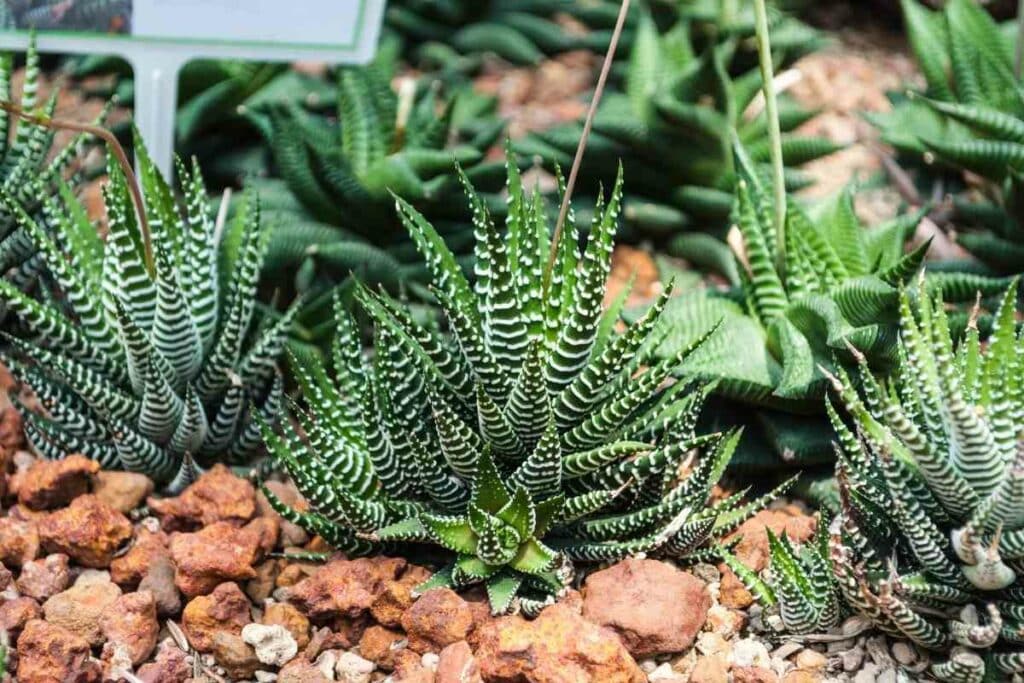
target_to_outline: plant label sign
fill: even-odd
[[[365,63],[373,57],[380,31],[385,0],[0,0],[0,48],[25,49],[32,30],[36,32],[38,49],[52,52],[121,55],[132,65],[135,77],[135,120],[156,162],[166,174],[171,168],[178,74],[183,63],[199,58],[281,61],[305,60],[338,63]]]

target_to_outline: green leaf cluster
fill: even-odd
[[[544,272],[552,242],[542,200],[524,191],[516,162],[509,160],[507,231],[500,235],[483,199],[462,174],[475,225],[475,281],[470,284],[438,230],[408,203],[398,199],[397,207],[430,272],[433,292],[446,320],[447,334],[432,323],[417,323],[406,308],[386,295],[360,288],[356,299],[375,324],[374,357],[363,358],[355,323],[339,305],[332,357],[334,377],[319,363],[294,367],[308,406],[296,412],[306,440],[286,425],[282,436],[265,429],[269,451],[287,469],[312,508],[301,513],[269,500],[286,516],[348,553],[367,553],[387,543],[442,548],[454,559],[429,585],[485,584],[495,613],[518,607],[530,612],[552,600],[569,584],[574,562],[612,561],[639,552],[698,558],[705,540],[725,534],[766,503],[767,497],[745,504],[742,492],[711,505],[710,495],[739,441],[739,433],[698,436],[694,427],[708,388],[670,382],[671,373],[704,342],[704,337],[660,362],[649,355],[669,290],[638,320],[614,335],[619,308],[602,311],[622,193],[621,177],[596,214],[583,249],[571,211],[547,281]],[[691,453],[703,450],[699,463],[689,467]]]
[[[28,214],[9,193],[0,192],[0,204],[11,213],[41,259],[48,284],[35,299],[8,282],[0,282],[0,300],[16,316],[21,329],[6,335],[10,350],[4,360],[17,379],[30,387],[46,410],[45,416],[20,405],[29,442],[45,457],[58,458],[72,452],[85,454],[105,467],[138,471],[173,489],[191,481],[199,463],[246,458],[260,445],[260,432],[250,413],[273,421],[281,406],[283,381],[276,365],[290,323],[291,313],[269,326],[253,325],[256,290],[266,239],[256,198],[235,223],[218,228],[209,212],[199,168],[178,166],[186,203],[182,208],[137,139],[139,172],[154,252],[150,261],[127,181],[117,164],[108,167],[109,181],[103,189],[108,237],[102,241],[84,206],[65,187],[60,197],[46,198],[41,217]]]

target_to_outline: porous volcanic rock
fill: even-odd
[[[590,621],[609,628],[618,634],[632,655],[639,658],[685,651],[691,647],[697,634],[706,620],[711,601],[703,581],[664,562],[645,559],[628,559],[591,574],[586,579],[583,590],[583,616]]]
[[[452,590],[447,588],[435,588],[424,593],[402,616],[401,625],[409,636],[409,647],[419,653],[436,652],[453,643],[466,639],[474,627],[474,617],[468,603]]]
[[[257,576],[253,567],[260,555],[260,535],[251,529],[237,527],[227,522],[215,522],[194,533],[172,533],[170,544],[170,552],[176,567],[175,583],[184,595],[191,597],[208,593],[224,581],[244,581]]]
[[[170,559],[169,543],[170,539],[169,535],[160,530],[153,530],[144,524],[140,524],[136,534],[134,542],[126,553],[113,559],[110,565],[111,579],[124,588],[134,589],[160,557]]]
[[[18,659],[17,680],[21,683],[52,683],[56,681],[73,681],[77,683],[97,683],[102,677],[101,664],[91,657],[90,645],[86,640],[59,626],[37,619],[27,624],[17,640],[17,655]]]
[[[312,620],[322,620],[340,616],[357,617],[370,608],[383,593],[387,584],[395,580],[408,564],[403,558],[373,557],[352,560],[336,559],[320,567],[314,574],[290,587],[287,592],[287,599]]]
[[[18,519],[8,516],[0,518],[0,561],[7,567],[16,569],[33,560],[39,555],[40,543],[37,527],[35,521]]]
[[[23,567],[15,583],[17,588],[21,594],[42,601],[66,589],[69,583],[70,574],[68,556],[58,553],[26,563]]]
[[[109,567],[116,551],[133,536],[133,527],[124,515],[100,500],[97,496],[91,494],[76,497],[68,507],[53,512],[40,520],[38,526],[39,537],[44,551],[50,553],[64,553],[84,567],[98,568]]]
[[[106,610],[100,624],[103,635],[108,642],[124,646],[134,666],[145,661],[152,653],[156,645],[160,627],[157,618],[157,608],[153,595],[147,590],[120,595]]]
[[[224,464],[217,464],[201,476],[179,496],[171,498],[149,497],[147,503],[152,512],[160,518],[162,528],[168,531],[185,531],[219,522],[226,522],[238,527],[250,520],[256,513],[255,490],[250,482],[236,476]]]
[[[19,503],[33,510],[53,509],[67,504],[75,498],[88,492],[91,484],[92,478],[100,469],[99,464],[79,454],[73,454],[59,460],[38,460],[29,467],[27,471],[19,475],[18,498]]]
[[[154,483],[150,478],[140,473],[121,471],[104,471],[96,472],[93,487],[93,493],[101,500],[122,513],[126,513],[137,508],[154,489]]]
[[[43,604],[42,608],[47,622],[59,626],[84,639],[92,646],[98,646],[105,642],[101,628],[101,620],[107,609],[111,605],[121,596],[121,588],[109,581],[98,581],[78,582],[70,588],[51,597]]]
[[[250,603],[236,583],[227,582],[217,586],[209,595],[196,597],[187,604],[182,614],[182,627],[192,646],[201,652],[209,652],[213,645],[213,634],[217,632],[226,632],[236,635],[240,635],[242,628],[251,621]]]

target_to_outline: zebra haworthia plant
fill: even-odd
[[[1016,284],[1007,291],[996,314],[995,328],[984,352],[976,327],[970,326],[960,346],[954,349],[942,300],[918,291],[916,306],[905,292],[901,299],[901,366],[897,377],[880,384],[862,367],[859,392],[844,374],[830,380],[848,419],[830,409],[838,437],[840,454],[837,469],[843,506],[831,530],[830,557],[840,592],[847,603],[888,633],[907,638],[926,649],[949,652],[949,658],[931,668],[936,679],[952,682],[1001,680],[1024,673],[1024,450],[1021,428],[1024,421],[1024,385],[1020,380],[1024,345],[1015,323]]]
[[[282,437],[265,430],[270,451],[283,463],[311,505],[311,512],[292,511],[269,497],[282,513],[347,552],[369,552],[379,543],[440,547],[454,554],[454,561],[427,585],[485,584],[496,614],[513,608],[536,609],[560,593],[571,576],[573,562],[614,560],[637,552],[689,557],[709,538],[728,532],[766,501],[744,503],[738,494],[709,507],[710,494],[738,442],[739,434],[696,436],[694,426],[707,390],[665,380],[701,340],[671,358],[653,362],[648,353],[668,292],[622,334],[612,334],[619,313],[602,311],[622,190],[621,179],[595,217],[583,254],[571,212],[546,286],[544,268],[551,245],[541,197],[524,193],[516,164],[509,162],[507,233],[501,237],[481,199],[463,175],[476,227],[476,282],[471,285],[435,228],[407,203],[398,199],[398,210],[428,265],[435,294],[452,334],[444,335],[431,325],[419,324],[396,301],[363,289],[357,298],[377,325],[372,365],[362,359],[354,324],[340,308],[333,357],[336,380],[321,365],[296,369],[310,410],[297,413],[308,440],[304,442],[287,426]],[[679,479],[680,468],[699,447],[705,454],[687,477]]]
[[[22,409],[27,437],[38,452],[53,459],[78,451],[108,467],[139,471],[172,488],[186,482],[205,461],[246,458],[260,443],[259,427],[249,418],[250,406],[265,419],[273,419],[281,405],[282,379],[276,364],[291,315],[264,329],[251,330],[259,268],[265,243],[257,200],[252,202],[244,216],[218,234],[209,211],[199,170],[179,168],[188,208],[180,212],[171,190],[136,140],[141,183],[152,240],[147,239],[137,217],[127,180],[117,165],[110,165],[108,182],[103,189],[109,235],[102,242],[83,205],[67,192],[61,200],[47,198],[41,219],[30,216],[6,193],[0,199],[38,249],[53,286],[35,300],[6,282],[0,282],[0,299],[16,314],[24,334],[6,336],[11,352],[4,357],[16,378],[32,387],[47,414]]]

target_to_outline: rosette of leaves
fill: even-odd
[[[386,27],[402,39],[406,53],[414,53],[421,61],[450,65],[466,57],[474,58],[487,53],[494,54],[514,64],[531,65],[539,63],[545,56],[578,49],[606,50],[621,5],[611,0],[596,0],[589,2],[574,0],[433,0],[396,0],[388,5],[385,17]],[[581,25],[579,29],[571,30],[557,20],[560,14]],[[631,12],[622,39],[626,45],[629,41],[635,12]]]
[[[489,191],[501,188],[505,164],[484,162],[484,154],[500,137],[504,124],[490,116],[494,101],[465,92],[443,99],[436,85],[405,79],[398,94],[390,87],[396,69],[394,53],[384,49],[371,66],[341,70],[338,80],[337,121],[314,116],[294,107],[280,107],[259,120],[272,149],[276,167],[284,182],[259,183],[268,213],[300,214],[299,220],[284,221],[269,245],[267,268],[273,272],[288,272],[302,266],[307,283],[316,278],[304,271],[325,271],[340,280],[352,269],[368,281],[392,284],[410,271],[398,264],[415,260],[415,250],[408,241],[393,207],[392,191],[402,195],[437,222],[454,246],[470,244],[473,230],[460,195],[454,162],[462,163],[468,175]],[[500,210],[501,199],[489,196],[494,209]]]
[[[408,552],[438,547],[454,559],[424,586],[485,584],[495,614],[517,606],[531,612],[564,591],[574,562],[609,561],[640,552],[678,557],[701,556],[703,542],[726,533],[767,502],[766,498],[743,504],[741,493],[710,505],[709,498],[738,441],[740,434],[696,436],[694,426],[707,390],[665,380],[702,340],[661,362],[646,353],[670,292],[666,292],[638,321],[614,335],[617,313],[601,313],[622,191],[621,178],[595,218],[583,253],[571,213],[546,286],[544,273],[551,243],[540,196],[524,193],[515,163],[509,165],[507,233],[500,236],[483,199],[465,182],[475,219],[475,283],[470,284],[438,231],[405,200],[397,207],[431,274],[432,287],[451,334],[418,323],[394,300],[362,289],[358,300],[376,323],[373,363],[364,360],[353,322],[340,312],[333,354],[334,380],[320,364],[296,371],[310,410],[297,412],[306,442],[286,425],[283,438],[266,431],[269,451],[285,466],[312,507],[307,513],[290,510],[271,497],[279,512],[348,553],[370,552],[380,543],[400,544]],[[679,478],[680,467],[698,447],[705,452],[688,476]]]
[[[846,418],[829,408],[839,441],[837,473],[843,503],[830,537],[830,555],[839,590],[848,604],[890,634],[908,639],[924,648],[950,654],[947,660],[932,666],[932,674],[941,681],[1007,680],[1024,672],[1024,581],[1020,574],[1024,557],[1024,452],[1020,429],[1024,396],[1020,385],[1021,341],[1015,321],[1016,283],[1003,296],[992,335],[983,348],[976,327],[970,326],[958,348],[953,346],[949,321],[941,299],[919,290],[915,302],[905,293],[901,298],[900,370],[888,380],[880,383],[862,366],[858,375],[860,390],[845,373],[830,379]]]
[[[78,177],[78,163],[88,136],[81,135],[59,150],[53,150],[55,131],[20,118],[15,114],[3,110],[0,114],[0,188],[22,211],[34,216],[39,214],[44,202],[72,192]],[[41,257],[36,254],[31,240],[19,224],[18,215],[6,206],[0,206],[0,272],[6,273],[8,279],[20,288],[28,288],[33,284],[40,270]],[[12,101],[25,111],[38,112],[47,117],[53,116],[56,106],[58,93],[54,92],[42,103],[39,96],[39,57],[33,38],[27,50],[22,89],[19,97],[13,98],[11,90],[14,62],[13,54],[0,55],[0,100]]]
[[[957,241],[994,272],[1015,274],[1024,270],[1024,224],[1021,205],[1024,198],[1024,104],[1018,96],[1020,84],[1014,73],[1015,55],[1012,36],[995,22],[985,9],[970,0],[951,0],[939,11],[931,11],[914,0],[902,0],[906,29],[919,66],[928,83],[924,96],[911,93],[888,114],[873,117],[886,139],[922,172],[924,182],[932,182],[937,171],[944,172],[954,189],[971,191],[955,196],[953,219],[966,230],[959,231]]]
[[[664,316],[665,336],[659,355],[669,357],[720,322],[722,331],[696,352],[687,367],[691,377],[716,382],[716,393],[730,403],[754,404],[760,410],[729,408],[720,416],[749,414],[783,462],[831,462],[830,435],[821,417],[820,398],[827,384],[822,368],[835,372],[836,367],[854,362],[848,346],[859,348],[875,369],[891,368],[896,360],[899,285],[918,271],[928,247],[926,243],[906,254],[903,249],[920,216],[911,214],[871,229],[865,229],[857,218],[850,189],[812,213],[791,200],[788,204],[782,259],[773,222],[773,200],[749,156],[738,146],[735,159],[740,172],[733,218],[742,246],[734,267],[735,286],[726,291],[706,290],[672,300]],[[959,301],[972,301],[979,290],[991,295],[1005,288],[1006,280],[962,273],[930,273],[928,285]],[[717,262],[728,264],[724,245],[719,245]],[[734,353],[741,342],[746,352]],[[759,462],[779,466],[778,460]],[[729,269],[718,268],[728,278]]]
[[[770,155],[766,115],[751,107],[761,87],[761,75],[756,68],[733,72],[738,42],[732,38],[712,43],[700,53],[695,52],[691,26],[683,21],[661,34],[650,15],[641,16],[621,91],[606,94],[596,114],[580,176],[596,188],[599,182],[611,183],[620,160],[636,185],[625,203],[624,216],[631,237],[671,238],[688,225],[705,229],[724,229],[733,201],[732,190],[736,180],[731,145],[734,130],[748,148],[755,164],[767,169]],[[795,167],[838,150],[839,146],[826,139],[800,135],[793,131],[814,115],[784,95],[780,97],[780,125],[783,131],[783,153],[787,168],[787,186],[795,191],[809,182]],[[517,145],[518,151],[538,156],[549,164],[570,167],[584,122],[578,121],[535,133]]]
[[[216,460],[242,461],[261,443],[259,429],[250,416],[254,412],[266,420],[276,419],[282,396],[282,376],[275,365],[288,329],[290,314],[272,326],[253,326],[256,286],[267,235],[260,227],[259,203],[254,200],[244,217],[219,233],[207,209],[205,190],[197,167],[179,170],[187,205],[180,211],[170,190],[137,140],[138,162],[151,240],[137,216],[126,179],[116,164],[109,167],[109,181],[103,188],[108,237],[102,242],[83,205],[71,196],[45,201],[43,220],[30,216],[7,194],[0,197],[40,254],[53,286],[35,300],[7,282],[0,282],[0,299],[16,315],[21,331],[6,336],[10,348],[4,359],[16,378],[34,391],[46,413],[38,413],[19,405],[31,446],[48,459],[81,452],[106,467],[141,472],[172,489],[188,483],[199,465]]]
[[[796,548],[784,533],[779,537],[766,527],[769,551],[768,567],[760,577],[726,549],[721,551],[726,563],[760,604],[771,612],[767,622],[779,630],[794,634],[821,633],[837,625],[846,608],[836,586],[829,553],[827,524],[823,515],[819,520],[819,528],[813,538]]]

